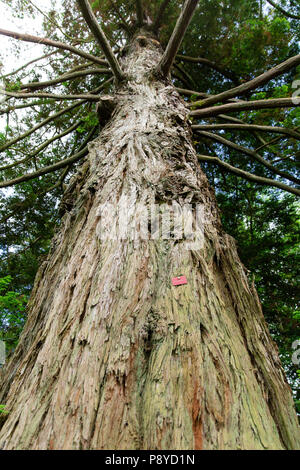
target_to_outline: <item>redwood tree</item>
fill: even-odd
[[[28,318],[18,345],[2,376],[0,403],[5,403],[7,413],[1,422],[0,445],[6,449],[299,449],[299,429],[290,389],[281,366],[276,346],[270,336],[254,286],[248,282],[247,273],[239,259],[234,240],[223,231],[213,189],[209,185],[198,161],[210,162],[258,184],[272,186],[299,196],[298,180],[292,173],[264,158],[258,150],[243,147],[212,131],[227,128],[256,133],[268,132],[299,140],[300,134],[293,128],[252,124],[226,114],[246,110],[298,107],[299,102],[291,97],[250,99],[258,88],[300,64],[300,55],[289,58],[255,78],[242,82],[226,69],[207,60],[206,65],[231,78],[235,86],[214,95],[175,86],[172,76],[176,55],[183,61],[199,63],[201,59],[177,54],[194,12],[203,6],[196,0],[185,1],[166,47],[160,42],[160,25],[172,2],[135,2],[135,7],[111,3],[111,8],[122,25],[114,47],[108,40],[100,20],[101,2],[95,2],[93,11],[87,0],[78,0],[79,13],[105,57],[88,53],[83,41],[64,42],[4,30],[0,33],[22,41],[36,42],[80,57],[83,62],[56,79],[19,84],[17,90],[7,89],[5,93],[11,99],[37,98],[44,107],[44,99],[75,100],[74,104],[51,115],[29,130],[4,142],[0,150],[9,149],[35,131],[87,102],[96,102],[101,131],[95,139],[95,125],[72,156],[1,181],[0,187],[10,187],[63,169],[56,184],[60,184],[75,162],[82,161],[66,188],[61,204],[62,220],[53,239],[49,254],[40,266],[28,306]],[[196,234],[196,243],[190,244],[186,234],[180,238],[149,235],[141,239],[113,236],[117,210],[133,224],[139,207],[150,209],[154,206],[164,215],[171,204],[182,209],[187,205],[204,208],[205,217]],[[240,152],[267,169],[274,177],[258,175],[227,163],[215,154],[197,153],[195,146],[207,145],[208,140]],[[100,86],[88,93],[61,95],[36,91],[51,85],[82,77],[89,74],[106,76]],[[19,159],[4,163],[1,170],[6,171],[34,159],[36,150]],[[173,286],[171,278],[186,275],[187,284]],[[189,83],[188,73],[180,66],[178,74]],[[78,122],[60,134],[59,139],[79,126]],[[102,218],[105,206],[110,212],[110,218]],[[193,96],[191,103],[181,96]]]

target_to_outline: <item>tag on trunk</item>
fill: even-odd
[[[175,286],[187,284],[187,281],[186,276],[178,276],[180,277],[176,277],[172,278],[172,284]]]

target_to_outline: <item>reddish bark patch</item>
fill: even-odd
[[[193,401],[192,406],[192,421],[193,425],[194,445],[194,449],[197,450],[202,450],[203,448],[203,444],[202,421],[202,417],[201,408],[197,394],[199,387],[198,381],[196,381],[194,385]]]

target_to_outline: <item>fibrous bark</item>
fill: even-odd
[[[161,59],[162,53],[157,41],[139,36],[133,42],[121,65],[129,81],[116,90],[116,105],[111,118],[97,139],[90,144],[88,157],[66,192],[61,209],[66,211],[48,257],[39,269],[29,305],[28,320],[15,354],[6,371],[0,397],[9,413],[0,433],[0,446],[5,449],[292,449],[299,447],[298,426],[291,395],[278,356],[277,348],[270,337],[254,287],[248,284],[246,272],[238,257],[234,240],[223,232],[213,192],[198,164],[185,105],[170,82],[162,80],[152,73]],[[201,248],[187,249],[187,239],[165,239],[133,240],[127,237],[113,240],[114,212],[108,225],[103,224],[101,208],[109,202],[112,211],[119,209],[125,201],[130,202],[126,216],[132,220],[139,204],[162,206],[174,202],[181,206],[187,203],[205,206],[204,240]],[[172,285],[170,278],[185,274],[189,283],[176,287]]]

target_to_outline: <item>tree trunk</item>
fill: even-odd
[[[39,269],[29,305],[28,320],[16,351],[6,370],[0,398],[9,412],[0,432],[0,446],[5,449],[292,449],[299,448],[299,431],[291,394],[278,357],[277,349],[270,337],[255,290],[248,285],[246,272],[238,257],[234,240],[222,231],[214,194],[197,162],[185,105],[172,85],[151,72],[161,57],[160,45],[150,37],[138,36],[131,44],[122,64],[129,80],[116,91],[116,106],[110,119],[97,139],[90,144],[89,156],[64,195],[65,213],[47,259]],[[198,230],[196,244],[189,244],[188,238],[152,238],[135,241],[128,236],[111,239],[115,229],[115,208],[127,207],[128,221],[133,221],[140,206],[160,205],[163,213],[173,201],[181,208],[187,203],[205,208],[204,239]],[[187,285],[172,286],[171,279],[180,275],[187,276]],[[104,204],[112,214],[109,222],[103,215]]]

